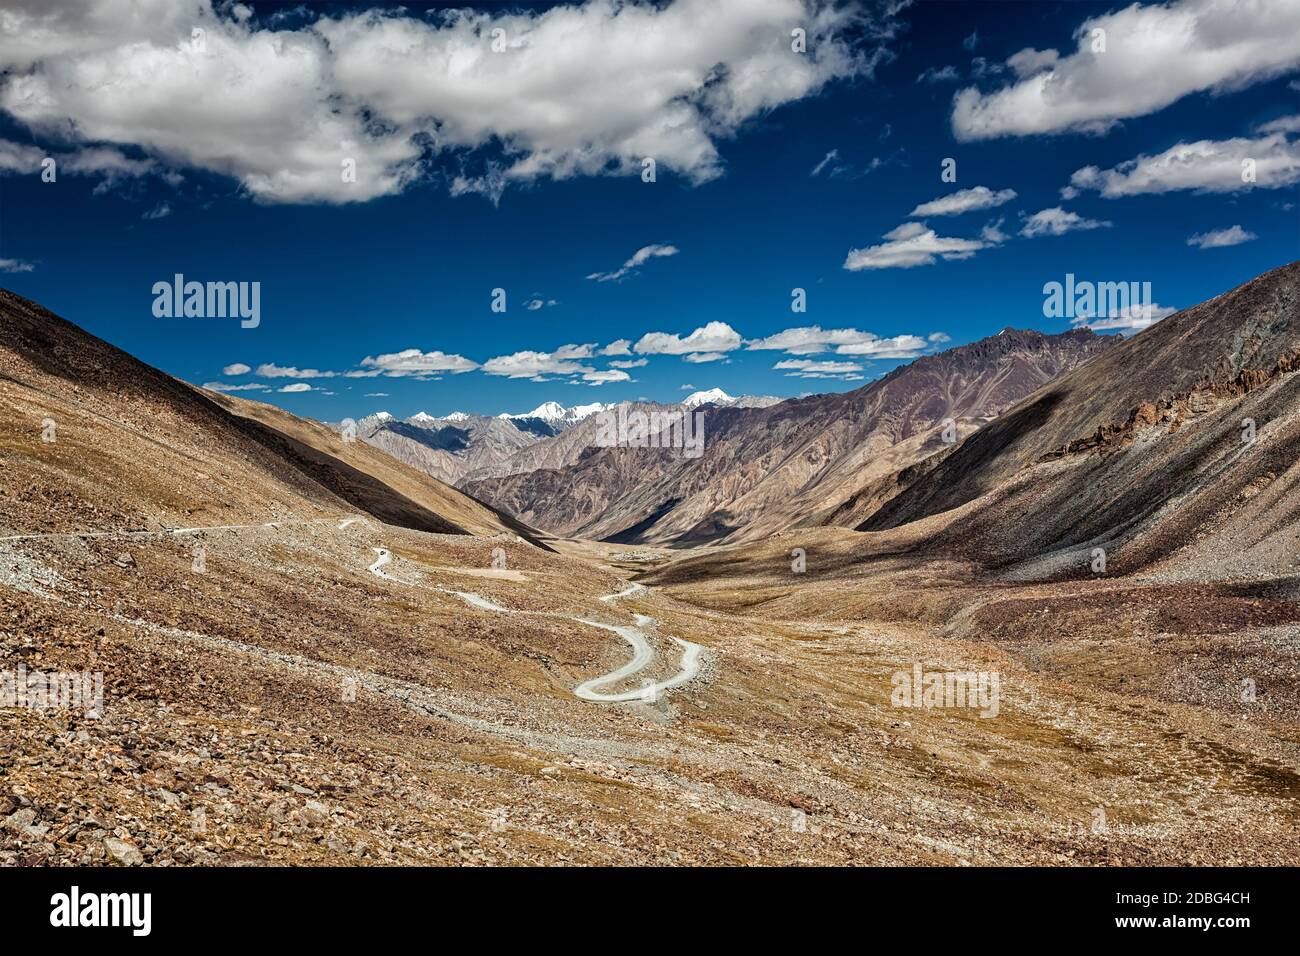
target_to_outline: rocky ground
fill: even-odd
[[[105,703],[98,719],[73,710],[0,708],[0,864],[876,864],[1295,864],[1300,858],[1296,727],[1293,619],[1262,598],[1228,608],[1213,636],[1117,626],[1102,640],[1097,609],[1069,610],[1059,646],[1022,626],[1043,611],[1068,607],[1064,592],[973,593],[960,568],[931,568],[924,599],[898,579],[849,583],[825,571],[844,531],[809,543],[809,573],[790,578],[785,539],[739,553],[715,552],[618,603],[599,600],[625,587],[623,568],[665,560],[664,552],[573,544],[552,555],[510,537],[478,538],[407,531],[341,516],[273,527],[93,538],[59,536],[0,543],[0,671],[102,671]],[[702,676],[653,703],[602,705],[577,700],[572,688],[628,659],[627,644],[572,617],[627,624],[635,611],[655,617],[656,680],[674,671],[673,635],[706,647]],[[891,705],[891,677],[920,663],[928,670],[998,671],[1002,696],[996,718],[963,708],[921,710]],[[1232,702],[1237,651],[1257,648],[1259,707]],[[472,591],[516,614],[474,608],[450,591]],[[1203,624],[1210,608],[1177,600],[1185,620]],[[369,571],[377,546],[392,550],[383,578]],[[494,548],[504,549],[509,574],[491,573]],[[998,628],[1014,601],[1026,602],[1002,633]],[[194,571],[194,548],[203,545],[206,570]]]

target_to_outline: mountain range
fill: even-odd
[[[437,418],[423,411],[403,420],[382,411],[355,421],[357,437],[421,471],[451,485],[571,464],[594,435],[594,428],[564,438],[574,428],[617,406],[613,403],[593,403],[567,407],[551,400],[528,412],[517,414],[503,413],[493,416],[455,412]],[[776,397],[732,396],[717,388],[693,393],[677,404],[638,403],[666,410],[717,407],[767,407],[780,401]]]
[[[685,545],[754,539],[802,523],[836,522],[835,510],[872,480],[905,468],[965,436],[1055,377],[1114,347],[1121,338],[1079,330],[1053,335],[1008,329],[997,335],[912,362],[863,387],[847,393],[819,395],[756,407],[704,405],[705,452],[699,459],[687,459],[669,449],[599,448],[585,435],[570,434],[537,442],[516,457],[513,470],[466,475],[461,484],[471,494],[554,534],[619,542]]]

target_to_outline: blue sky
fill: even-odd
[[[1300,173],[1300,15],[1275,3],[1268,14],[1297,21],[1290,33],[1248,8],[1227,12],[1247,35],[1235,66],[1214,55],[1210,0],[1155,6],[1078,3],[923,3],[892,10],[761,0],[715,27],[736,37],[684,65],[681,35],[698,38],[699,20],[667,21],[668,39],[651,34],[678,2],[631,19],[602,4],[573,7],[564,44],[551,41],[559,13],[548,6],[482,6],[477,18],[327,4],[332,25],[315,31],[321,12],[276,17],[279,6],[219,4],[202,15],[204,70],[236,69],[245,86],[233,92],[211,81],[169,101],[175,59],[128,62],[145,43],[183,54],[192,23],[167,19],[98,32],[93,50],[0,48],[0,281],[144,360],[191,382],[253,387],[238,393],[328,421],[386,409],[396,414],[522,411],[541,403],[680,399],[684,386],[780,396],[855,388],[919,353],[981,338],[1009,325],[1062,332],[1072,320],[1043,317],[1043,284],[1071,274],[1093,281],[1150,281],[1159,313],[1198,302],[1298,256],[1300,218],[1294,205]],[[423,40],[488,44],[497,24],[528,49],[491,52],[468,107],[421,62],[405,72],[379,47],[393,26]],[[246,330],[230,318],[156,318],[152,286],[178,273],[191,280],[261,282],[260,325]],[[305,116],[301,90],[255,57],[285,55],[276,31],[326,62],[331,108]],[[1162,60],[1134,45],[1146,17],[1180,15],[1198,27]],[[356,116],[361,190],[337,183],[337,105]],[[47,26],[84,42],[96,10],[71,2]],[[727,69],[683,96],[670,84],[715,56]],[[621,38],[648,53],[636,70],[600,59]],[[950,215],[912,210],[950,194],[975,207],[987,189],[986,207]],[[129,73],[144,77],[110,101],[93,79]],[[811,57],[788,50],[790,22],[808,22]],[[1088,25],[1107,29],[1105,52],[1080,52]],[[541,95],[557,63],[577,79]],[[657,155],[656,183],[641,181],[641,156]],[[41,182],[39,159],[58,158],[57,181]],[[1240,181],[1240,157],[1258,160],[1256,181]],[[806,289],[807,312],[791,312],[793,288]],[[290,61],[285,77],[310,73],[310,61]],[[944,159],[956,159],[956,182],[941,180]],[[507,312],[490,309],[496,288],[505,289]],[[1034,93],[1047,74],[1061,89]],[[606,280],[646,248],[645,260]]]

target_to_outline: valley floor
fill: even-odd
[[[480,538],[409,531],[343,515],[309,521],[99,537],[67,535],[0,541],[0,671],[103,672],[104,714],[0,708],[0,864],[466,864],[1294,864],[1300,861],[1300,783],[1295,700],[1297,628],[1280,603],[1257,595],[1212,595],[1187,583],[1158,589],[1168,608],[1152,616],[1156,595],[1107,583],[1104,601],[1080,586],[975,586],[964,568],[854,563],[862,535],[828,530],[670,562],[667,552],[557,541],[552,555],[510,537]],[[1001,694],[995,717],[971,708],[894,707],[894,676],[923,670],[997,672]],[[1250,705],[1237,699],[1240,678],[1254,675],[1260,694]],[[636,699],[617,703],[579,699],[579,687]],[[808,572],[790,574],[788,551],[807,548]],[[595,681],[628,665],[634,654],[646,662],[621,680]],[[700,648],[687,677],[687,645]]]

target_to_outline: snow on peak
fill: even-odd
[[[422,411],[412,416],[408,421],[413,422],[430,422],[438,420],[433,416],[430,415],[426,412]]]
[[[460,411],[456,411],[443,417],[443,420],[452,421],[463,421],[471,417],[469,414]]]
[[[718,387],[711,389],[693,392],[684,399],[681,404],[691,408],[710,403],[720,405],[729,405],[737,400]]]
[[[552,425],[571,425],[611,406],[598,402],[585,405],[580,405],[568,408],[555,401],[546,401],[531,411],[518,414],[502,413],[499,417],[507,419],[522,419],[533,418],[540,419]]]

